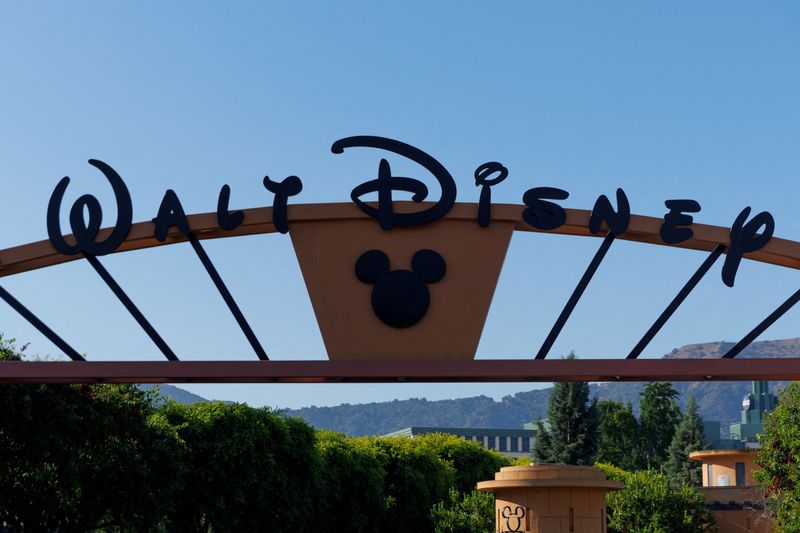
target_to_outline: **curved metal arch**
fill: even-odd
[[[676,245],[663,243],[659,232],[664,219],[632,214],[627,232],[617,237],[611,231],[589,232],[589,210],[566,209],[566,222],[558,229],[546,231],[533,228],[522,220],[525,205],[499,204],[493,206],[491,220],[506,231],[518,231],[604,238],[603,243],[571,299],[576,302],[611,243],[615,239],[711,252],[705,262],[625,360],[542,361],[575,303],[569,302],[534,361],[485,360],[455,361],[445,357],[440,360],[390,361],[237,361],[99,362],[87,363],[64,342],[66,354],[79,363],[4,363],[0,372],[0,382],[139,382],[143,381],[272,382],[499,381],[549,381],[560,380],[595,381],[671,379],[675,380],[720,379],[796,379],[800,366],[797,360],[759,360],[737,361],[730,360],[800,300],[800,289],[718,360],[653,360],[633,361],[703,275],[730,243],[730,230],[726,227],[692,224],[693,238]],[[190,236],[174,228],[163,242],[156,240],[153,221],[134,223],[127,237],[114,253],[187,242],[197,249],[200,240],[279,232],[273,223],[272,208],[245,209],[243,223],[231,231],[220,229],[216,212],[189,215]],[[63,255],[46,240],[0,250],[0,277],[52,266],[86,257],[91,262],[97,258],[81,254]],[[288,211],[288,223],[368,221],[369,216],[350,203],[292,205]],[[744,255],[747,259],[800,270],[800,243],[773,237],[763,249]],[[478,203],[457,203],[443,220],[478,224]],[[395,202],[396,213],[413,212],[427,203]],[[4,299],[25,316],[33,315],[7,294]],[[60,346],[61,339],[41,323],[37,328]],[[102,240],[113,232],[115,228],[104,228],[96,237]],[[65,236],[67,243],[74,242],[72,236]]]
[[[660,237],[661,218],[632,214],[628,230],[617,238],[622,240],[703,251],[712,251],[720,244],[730,244],[729,227],[698,224],[691,225],[694,234],[691,239],[675,245],[663,243]],[[0,277],[61,264],[83,258],[83,254],[64,255],[56,251],[48,239],[0,250]],[[233,231],[225,231],[218,226],[216,212],[188,215],[189,225],[198,240],[273,233],[277,232],[272,220],[272,208],[264,207],[243,210],[245,221]],[[567,215],[565,224],[554,230],[544,231],[532,227],[521,220],[525,205],[497,204],[492,207],[492,222],[512,222],[516,231],[604,238],[605,233],[591,234],[588,229],[590,210],[565,209]],[[288,213],[289,222],[334,220],[365,219],[370,218],[351,203],[328,203],[324,204],[300,204],[289,206]],[[800,270],[800,242],[773,237],[762,249],[745,255],[746,259]],[[150,220],[133,224],[126,239],[114,253],[180,243],[190,240],[173,227],[163,243],[154,238],[154,225]],[[444,219],[456,220],[477,220],[478,203],[457,203]],[[409,212],[418,209],[428,203],[395,202],[397,212]],[[99,240],[106,238],[114,228],[103,228],[98,235]],[[66,240],[73,242],[72,236],[67,235]]]

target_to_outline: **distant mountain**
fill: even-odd
[[[408,426],[481,427],[516,428],[545,414],[550,388],[518,393],[498,400],[483,396],[451,400],[431,401],[423,399],[414,399],[353,405],[345,404],[333,407],[310,407],[287,411],[290,415],[302,417],[315,427],[338,431],[351,435],[385,434]],[[739,420],[742,397],[750,391],[750,382],[675,382],[674,385],[681,395],[681,403],[684,405],[689,393],[693,394],[698,402],[700,414],[706,420],[718,420],[725,425]],[[800,338],[755,342],[737,357],[800,357]],[[644,383],[604,383],[591,385],[592,394],[603,400],[631,401],[637,411],[639,396]],[[722,342],[694,344],[675,349],[663,357],[667,359],[721,357],[734,343]],[[771,382],[771,390],[775,392],[785,386],[785,382]]]
[[[800,357],[800,338],[792,338],[794,339],[773,340],[754,342],[737,357],[750,357],[754,358],[765,357]],[[716,342],[697,344],[692,344],[677,348],[662,358],[668,359],[689,358],[717,358],[721,356],[734,346],[733,342],[720,341]]]
[[[175,386],[164,384],[154,385],[156,384],[140,384],[139,387],[144,390],[151,390],[158,387],[159,391],[159,395],[163,398],[169,398],[179,403],[188,404],[207,401],[205,398]]]

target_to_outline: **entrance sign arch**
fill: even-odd
[[[61,203],[70,178],[63,178],[53,193],[48,210],[48,239],[0,251],[0,278],[81,259],[89,263],[163,353],[167,361],[89,361],[0,285],[0,297],[74,360],[70,362],[0,362],[0,382],[261,382],[534,381],[773,380],[800,379],[800,361],[793,359],[735,359],[736,355],[800,300],[798,289],[718,360],[668,360],[636,359],[712,266],[723,257],[722,281],[732,287],[741,258],[800,270],[800,243],[773,237],[774,221],[766,211],[752,216],[748,206],[730,228],[693,223],[692,215],[701,209],[694,200],[666,200],[667,214],[660,218],[631,214],[625,191],[617,190],[615,209],[608,197],[600,196],[592,210],[566,209],[557,204],[569,194],[556,188],[538,187],[526,191],[522,204],[491,204],[491,188],[506,179],[509,171],[498,162],[485,163],[475,170],[475,182],[481,191],[479,203],[456,203],[456,184],[445,168],[429,155],[409,145],[380,137],[349,137],[333,144],[334,154],[353,147],[379,148],[416,162],[434,176],[443,191],[438,202],[427,201],[428,187],[418,179],[393,176],[388,159],[381,159],[377,178],[352,189],[352,203],[304,204],[292,202],[302,190],[302,181],[294,175],[279,181],[264,177],[264,187],[273,194],[273,206],[229,211],[230,187],[222,186],[216,212],[186,215],[175,192],[168,189],[153,221],[131,223],[130,197],[122,179],[109,165],[92,159],[90,163],[104,173],[114,190],[118,213],[116,226],[101,229],[102,212],[99,202],[88,194],[77,199],[69,214],[73,235],[62,236],[59,222]],[[706,252],[696,271],[628,354],[609,359],[551,360],[546,356],[615,239]],[[181,361],[102,264],[100,256],[187,242],[191,245],[255,352],[256,360]],[[511,237],[514,230],[598,238],[600,245],[544,342],[528,359],[473,359]],[[201,245],[203,240],[289,232],[326,348],[328,360],[272,360]],[[410,193],[413,201],[394,201],[394,191]],[[362,202],[361,195],[377,192],[378,202]]]

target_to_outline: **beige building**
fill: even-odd
[[[717,523],[719,533],[767,533],[771,531],[772,521],[766,514],[763,504],[762,492],[753,477],[753,472],[758,468],[754,461],[757,450],[739,449],[737,450],[705,450],[691,453],[689,459],[702,462],[703,479],[700,491],[705,497],[706,506],[710,509]]]
[[[414,438],[425,434],[440,433],[455,435],[463,439],[476,442],[487,450],[494,450],[509,458],[527,457],[531,455],[537,433],[535,429],[511,429],[489,428],[459,428],[412,426],[381,436],[385,437],[392,437],[401,436]]]

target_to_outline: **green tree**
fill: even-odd
[[[454,474],[455,488],[462,493],[468,493],[475,490],[476,484],[481,481],[494,479],[494,475],[501,468],[510,464],[508,459],[504,457],[498,452],[484,449],[481,445],[476,442],[466,440],[450,434],[436,433],[423,435],[414,439],[415,445],[423,449],[430,450],[441,460],[451,467]]]
[[[368,531],[374,528],[375,524],[383,521],[386,514],[386,501],[384,490],[385,471],[373,448],[363,441],[345,437],[343,434],[326,431],[319,431],[317,445],[321,458],[323,475],[321,480],[323,491],[319,500],[321,518],[316,521],[315,527],[324,532],[343,533]]]
[[[495,531],[495,499],[493,494],[474,491],[463,494],[455,489],[450,489],[447,500],[436,504],[430,511],[435,533],[491,533]]]
[[[318,433],[318,449],[322,458],[324,498],[321,523],[322,531],[367,531],[377,523],[390,523],[398,530],[417,530],[428,531],[436,527],[459,527],[486,519],[484,515],[485,500],[492,495],[472,494],[478,481],[492,479],[498,469],[509,464],[508,460],[496,452],[485,450],[476,443],[447,434],[432,434],[414,438],[349,438],[337,433],[323,431]],[[488,519],[493,520],[493,507],[488,512]]]
[[[679,395],[670,382],[653,382],[646,385],[641,393],[640,408],[640,423],[642,442],[642,448],[646,465],[657,468],[663,466],[667,459],[667,452],[675,433],[677,425],[681,418],[680,406],[677,400]]]
[[[386,473],[384,484],[384,492],[386,496],[386,521],[394,531],[431,531],[433,527],[430,512],[431,508],[437,503],[447,499],[450,488],[454,487],[454,471],[431,450],[417,444],[415,439],[404,437],[392,437],[384,438],[372,437],[356,439],[374,450]]]
[[[635,416],[630,402],[625,405],[616,401],[599,401],[598,405],[599,417],[599,429],[598,449],[596,461],[603,463],[608,463],[630,471],[639,469],[642,465],[642,458],[640,450],[641,442],[639,424]]]
[[[775,517],[775,530],[787,533],[800,533],[800,383],[794,382],[789,384],[780,396],[778,406],[767,416],[764,426],[764,433],[760,436],[761,448],[755,462],[762,468],[753,474],[764,489],[766,502]]]
[[[693,486],[699,486],[702,482],[702,462],[689,460],[689,453],[703,449],[707,446],[704,439],[703,422],[697,411],[697,405],[694,396],[689,396],[685,411],[677,428],[673,439],[668,449],[668,458],[665,466],[665,470],[675,483]]]
[[[226,404],[219,402],[202,402],[188,406],[169,402],[161,413],[176,430],[185,447],[185,461],[189,468],[184,473],[183,489],[174,496],[173,509],[168,515],[170,531],[212,531],[216,533],[239,531],[260,531],[281,532],[309,530],[318,507],[320,490],[319,480],[320,460],[316,447],[315,430],[304,421],[279,415],[267,408],[254,408],[241,404]]]
[[[548,423],[546,427],[541,419],[537,420],[537,437],[535,441],[533,453],[534,461],[542,463],[554,463],[578,465],[589,465],[593,464],[597,449],[599,418],[596,398],[589,400],[589,383],[575,382],[557,382],[551,391],[548,406]],[[575,359],[574,353],[570,353],[566,359]]]
[[[705,506],[704,497],[693,487],[685,485],[675,488],[668,477],[664,474],[654,470],[647,470],[631,473],[610,465],[597,464],[604,472],[608,478],[626,484],[622,490],[609,492],[606,497],[608,510],[608,533],[700,533],[716,531],[716,524],[711,514]]]
[[[156,414],[155,396],[131,385],[65,385],[9,384],[0,387],[0,522],[15,530],[36,531],[84,531],[96,529],[150,531],[158,528],[181,481],[180,444],[173,430]],[[20,360],[12,341],[0,339],[0,361]]]

